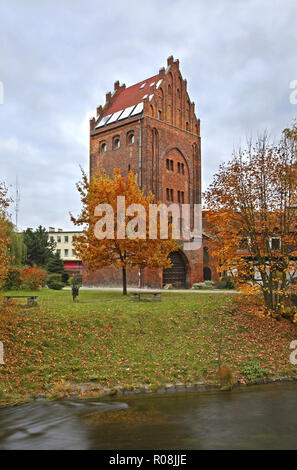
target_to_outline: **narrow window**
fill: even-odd
[[[166,188],[166,200],[169,200],[169,188]]]
[[[65,249],[64,252],[64,256],[68,256],[68,249]]]
[[[182,190],[181,195],[181,202],[184,203],[184,193]]]
[[[170,160],[170,168],[172,172],[174,169],[173,164],[173,160]]]
[[[181,167],[181,171],[184,176],[184,165],[182,162]]]
[[[178,191],[178,201],[180,204],[180,191]]]
[[[171,86],[169,83],[168,88],[168,94],[171,95]]]
[[[169,170],[169,159],[166,159],[166,169]]]
[[[158,119],[161,120],[161,116],[162,114],[160,110],[158,112]]]
[[[178,170],[178,174],[180,174],[180,162],[178,162],[177,166]]]
[[[116,149],[120,148],[120,140],[117,136],[114,140],[114,149]]]
[[[173,201],[173,189],[170,189],[170,197],[171,199],[169,200]]]
[[[57,236],[57,242],[60,243],[61,241],[61,236]]]
[[[101,146],[101,152],[103,153],[107,151],[107,147],[106,143],[103,143]]]
[[[131,165],[129,163],[128,167],[128,171],[129,173],[131,169]]]
[[[64,236],[64,242],[67,243],[68,243],[68,236]]]
[[[190,130],[189,129],[189,124],[190,123],[186,122],[186,131]]]
[[[128,145],[130,145],[134,144],[135,140],[134,134],[132,133],[131,132],[128,136]]]

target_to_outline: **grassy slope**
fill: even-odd
[[[62,380],[70,382],[82,382],[93,381],[109,387],[119,383],[128,386],[133,386],[138,383],[158,385],[170,382],[194,382],[200,378],[209,383],[217,383],[218,346],[222,334],[222,362],[231,366],[236,379],[242,378],[242,368],[250,359],[255,360],[272,374],[296,374],[296,368],[289,363],[289,344],[292,339],[297,339],[296,327],[288,322],[259,317],[244,311],[240,313],[234,307],[234,295],[162,293],[162,302],[132,302],[119,292],[81,291],[78,302],[73,304],[70,291],[55,291],[44,289],[38,292],[40,306],[32,308],[19,308],[5,324],[0,322],[0,339],[5,345],[5,365],[0,366],[0,389],[6,389],[0,396],[0,405],[11,400],[19,400],[27,394],[49,393]],[[2,310],[2,320],[6,316]]]

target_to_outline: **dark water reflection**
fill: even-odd
[[[22,406],[0,410],[0,449],[297,449],[297,384],[281,384],[277,385],[243,389],[231,392],[189,393],[122,397],[116,400],[96,401],[85,401],[35,402]]]

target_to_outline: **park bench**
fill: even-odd
[[[134,301],[138,301],[138,303],[141,299],[141,296],[150,296],[150,298],[145,300],[147,300],[152,302],[156,302],[161,301],[161,293],[159,292],[132,292],[130,295],[131,300]]]
[[[15,298],[27,298],[27,305],[31,307],[37,305],[37,300],[38,296],[25,296],[11,295],[7,295],[9,296],[4,296],[6,304],[7,303],[9,303],[10,299]]]

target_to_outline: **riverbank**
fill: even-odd
[[[8,310],[2,307],[0,317],[0,341],[4,342],[5,364],[0,366],[0,406],[24,402],[32,397],[60,398],[70,396],[78,397],[112,395],[121,393],[167,391],[180,389],[221,387],[221,382],[218,376],[218,358],[231,374],[232,384],[243,384],[283,377],[294,377],[297,373],[297,368],[289,363],[290,342],[297,338],[296,326],[284,320],[279,321],[263,316],[259,307],[237,300],[237,296],[228,294],[217,295],[210,293],[186,296],[181,293],[163,292],[161,302],[133,302],[116,291],[81,290],[78,302],[73,303],[69,291],[54,291],[43,289],[37,293],[39,306],[30,308],[20,305]],[[25,295],[30,293],[17,292],[16,295]]]

